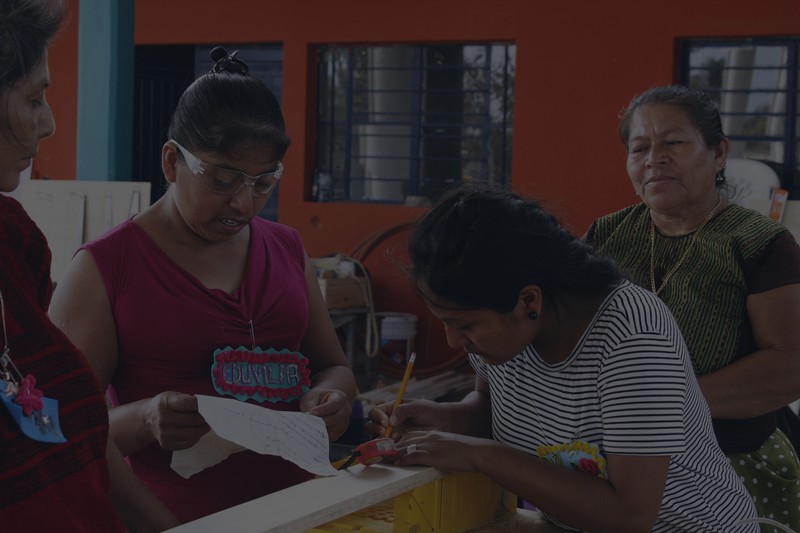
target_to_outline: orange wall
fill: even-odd
[[[53,112],[56,124],[56,133],[54,137],[44,140],[40,146],[40,150],[33,165],[32,174],[33,178],[74,179],[76,173],[77,145],[78,55],[78,9],[77,0],[67,0],[67,24],[51,45],[48,54],[51,86],[46,95]]]
[[[136,0],[136,44],[163,44],[235,42],[283,42],[284,51],[283,105],[293,143],[285,161],[287,171],[281,185],[280,220],[299,229],[312,256],[352,250],[375,231],[418,216],[420,211],[398,206],[307,202],[308,182],[314,167],[314,46],[321,43],[360,43],[514,41],[517,46],[512,184],[517,190],[535,195],[577,233],[583,232],[595,217],[637,201],[625,173],[623,149],[616,136],[616,115],[632,95],[652,85],[674,82],[676,37],[800,35],[800,1],[773,0],[758,7],[752,0],[675,0],[667,4],[625,0],[578,0],[569,2],[526,0],[408,0],[399,3],[370,0],[293,0],[280,2],[265,0]],[[37,161],[36,170],[58,177],[75,177],[75,83],[77,41],[72,30],[52,48],[53,88],[49,95],[59,122],[59,134],[42,146],[43,161]],[[448,357],[439,326],[421,309],[404,281],[382,257],[380,246],[365,262],[374,275],[377,310],[407,310],[420,314],[419,346],[423,365],[431,367]],[[402,247],[402,235],[386,242],[389,247]],[[57,60],[64,64],[64,72],[53,69]]]

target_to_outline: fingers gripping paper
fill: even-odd
[[[275,411],[233,399],[197,395],[199,412],[212,428],[196,445],[189,449],[173,452],[171,468],[185,478],[222,461],[233,453],[247,448],[262,454],[279,455],[311,473],[319,475],[334,475],[336,471],[329,462],[329,440],[324,421],[319,417],[303,413]]]

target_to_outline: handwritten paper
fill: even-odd
[[[185,478],[222,461],[233,453],[247,448],[262,454],[279,455],[311,473],[319,475],[334,475],[337,471],[330,465],[328,433],[322,418],[299,412],[276,411],[233,399],[197,395],[199,411],[212,429],[196,445],[189,449],[173,452],[171,468]]]

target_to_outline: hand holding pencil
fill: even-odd
[[[407,366],[397,394],[396,399],[389,414],[390,418],[398,405],[402,402],[413,368],[416,356],[416,352],[412,352],[408,360]],[[390,423],[386,428],[383,436],[387,438],[392,436],[393,429]]]
[[[348,468],[354,461],[359,460],[363,464],[367,465],[386,460],[394,460],[397,456],[399,452],[395,447],[395,443],[390,438],[393,431],[392,425],[388,423],[383,436],[364,443],[356,447],[352,454],[337,467],[338,471]],[[410,378],[416,356],[416,353],[412,353],[408,359],[406,370],[400,385],[395,402],[392,406],[389,417],[394,413],[396,406],[402,402],[404,394]]]

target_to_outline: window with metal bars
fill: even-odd
[[[317,157],[312,190],[313,200],[400,203],[423,205],[434,201],[445,191],[464,181],[475,180],[508,183],[511,175],[511,148],[516,46],[509,43],[476,44],[385,45],[377,46],[323,46],[318,51]]]
[[[730,158],[752,159],[764,162],[774,170],[779,177],[781,186],[790,191],[790,198],[800,199],[800,109],[800,92],[798,88],[800,37],[783,38],[713,39],[685,39],[680,44],[680,73],[682,83],[705,91],[718,104],[724,130],[731,142]]]

